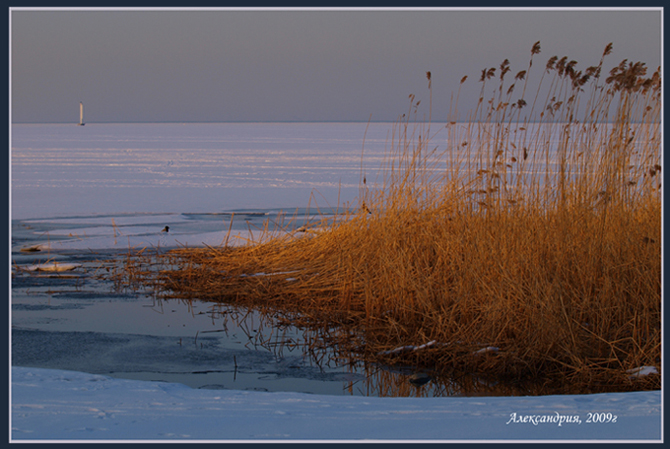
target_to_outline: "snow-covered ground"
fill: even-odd
[[[278,212],[282,207],[289,215],[299,206],[303,215],[316,213],[309,201],[313,192],[321,207],[354,200],[361,176],[361,152],[366,123],[350,124],[320,124],[94,125],[12,125],[12,260],[29,256],[20,249],[39,249],[49,256],[44,265],[28,265],[35,269],[54,269],[61,250],[123,249],[128,247],[221,244],[231,230],[233,244],[263,219],[253,211]],[[646,392],[528,397],[416,397],[394,398],[323,395],[302,393],[196,389],[178,384],[120,379],[78,372],[12,366],[11,371],[11,440],[16,441],[43,440],[283,440],[393,440],[451,441],[464,440],[566,440],[659,441],[662,437],[662,392]],[[386,142],[388,124],[372,124],[366,136],[365,167],[378,168]],[[169,225],[169,234],[159,232]]]
[[[529,397],[388,398],[316,395],[292,393],[192,389],[179,384],[126,380],[76,372],[14,367],[12,371],[12,438],[16,440],[246,440],[424,440],[428,441],[485,440],[661,440],[661,395],[659,391],[647,392]]]

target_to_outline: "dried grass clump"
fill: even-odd
[[[480,373],[499,379],[534,380],[560,385],[565,392],[605,391],[661,387],[658,376],[634,382],[625,371],[644,365],[660,367],[661,341],[661,220],[660,69],[647,79],[644,64],[622,62],[602,84],[599,78],[604,59],[612,49],[608,45],[599,64],[578,72],[576,61],[553,56],[546,65],[533,100],[524,99],[533,57],[540,52],[539,42],[532,47],[530,64],[508,83],[509,61],[501,63],[497,84],[486,97],[497,68],[484,69],[480,80],[482,87],[478,104],[463,121],[457,116],[432,135],[430,123],[416,122],[417,101],[410,95],[410,111],[394,125],[381,183],[371,187],[363,180],[358,210],[314,226],[318,231],[305,237],[278,236],[239,248],[195,248],[174,250],[161,257],[160,287],[171,295],[274,308],[305,324],[348,328],[351,338],[339,342],[366,360],[389,364],[415,364],[445,375],[457,372]]]

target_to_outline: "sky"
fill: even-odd
[[[434,120],[447,120],[451,101],[456,95],[462,76],[469,76],[459,96],[459,108],[473,108],[482,86],[478,81],[483,68],[497,67],[508,58],[513,73],[527,69],[533,44],[540,40],[541,54],[533,56],[535,79],[539,79],[549,57],[568,55],[582,69],[598,63],[608,42],[614,46],[604,65],[607,70],[625,59],[644,62],[652,73],[662,62],[662,9],[454,9],[241,9],[140,10],[136,9],[41,9],[15,8],[10,11],[11,122],[16,123],[76,123],[79,119],[79,101],[83,102],[86,123],[125,122],[393,121],[409,110],[409,95],[414,94]],[[432,95],[425,74],[430,70]]]

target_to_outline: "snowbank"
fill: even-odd
[[[661,391],[646,392],[526,397],[387,398],[313,395],[298,393],[273,393],[249,391],[192,389],[180,384],[113,379],[106,376],[66,371],[12,367],[12,440],[230,440],[243,441],[330,440],[345,441],[376,440],[468,441],[479,440],[588,440],[629,441],[661,439]]]

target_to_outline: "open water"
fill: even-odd
[[[222,245],[230,229],[229,244],[239,244],[263,227],[265,219],[292,229],[319,215],[328,215],[357,198],[363,167],[368,178],[382,162],[390,124],[343,123],[242,123],[238,124],[88,124],[84,127],[68,124],[18,124],[11,128],[12,298],[12,365],[75,370],[124,378],[180,382],[193,387],[365,395],[433,395],[434,387],[414,388],[406,380],[411,371],[395,372],[333,360],[330,353],[310,354],[300,343],[305,337],[300,329],[277,326],[254,312],[206,302],[163,301],[114,283],[107,276],[132,249],[160,250],[178,246]],[[379,389],[377,380],[380,370],[403,390]],[[55,264],[69,271],[49,271]]]

